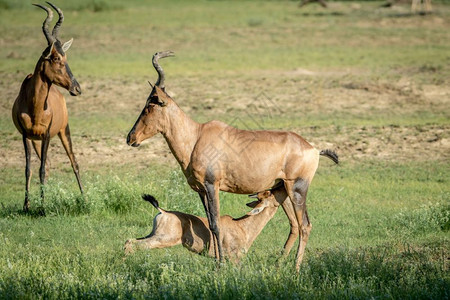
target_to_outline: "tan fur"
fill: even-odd
[[[212,241],[213,237],[212,233],[209,229],[208,219],[175,211],[168,211],[158,208],[160,213],[154,218],[152,231],[147,237],[140,239],[131,239],[126,241],[124,248],[126,254],[132,253],[137,249],[142,249],[165,248],[181,244],[189,250],[198,253],[204,253],[209,256],[214,257],[216,256]],[[267,223],[274,215],[279,205],[280,198],[283,202],[286,197],[285,191],[281,189],[272,193],[268,191],[259,193],[258,196],[258,202],[250,213],[240,218],[234,219],[228,215],[220,217],[220,224],[222,232],[221,238],[225,256],[236,262],[243,254],[245,254]]]
[[[173,154],[179,163],[191,188],[198,192],[205,208],[211,230],[216,238],[219,258],[222,258],[221,250],[220,225],[217,218],[220,214],[219,191],[243,194],[253,193],[280,185],[284,186],[291,203],[282,205],[288,217],[292,228],[298,228],[296,234],[291,231],[284,250],[288,254],[298,235],[301,239],[297,250],[296,267],[298,271],[311,228],[306,209],[306,195],[319,163],[319,151],[294,132],[259,130],[253,131],[237,129],[219,121],[213,121],[202,124],[195,122],[184,113],[164,90],[156,85],[148,98],[146,105],[127,138],[127,143],[132,146],[139,146],[141,142],[160,132],[164,136]]]
[[[278,182],[283,181],[292,191],[294,182],[298,177],[310,183],[318,166],[320,152],[295,133],[282,131],[250,131],[237,129],[219,121],[213,121],[203,124],[199,124],[188,117],[165,92],[155,87],[152,97],[156,94],[158,98],[164,100],[164,107],[150,102],[143,111],[134,128],[129,133],[128,144],[137,146],[144,140],[151,137],[159,132],[163,134],[173,154],[181,166],[189,184],[208,205],[205,185],[207,170],[214,174],[214,198],[218,200],[218,190],[235,193],[248,194],[271,188]],[[305,223],[303,216],[306,212],[306,208],[301,209],[297,204],[297,211],[292,204],[282,204],[290,209],[285,209],[292,226],[298,229],[297,234],[291,233],[285,246],[285,253],[288,253],[299,235],[302,239],[297,252],[302,251],[297,258],[297,269],[300,264],[311,226],[309,220]],[[220,210],[216,209],[216,215],[220,215]]]
[[[68,68],[66,54],[61,54],[56,48],[56,43],[60,46],[60,41],[53,37],[55,40],[45,49],[44,53],[37,62],[34,73],[27,76],[23,82],[18,96],[15,101],[12,110],[12,118],[16,128],[22,134],[26,157],[26,192],[24,206],[24,212],[29,209],[28,195],[31,173],[29,163],[29,156],[31,141],[38,156],[41,160],[40,179],[43,185],[48,174],[45,169],[46,161],[46,155],[50,138],[58,135],[68,155],[74,171],[81,191],[82,190],[77,163],[72,148],[68,123],[68,114],[64,97],[55,86],[55,84],[67,89],[74,96],[79,95],[81,91],[79,84],[71,74]],[[62,46],[67,50],[70,45],[71,41]]]

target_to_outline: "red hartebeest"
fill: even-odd
[[[27,211],[29,207],[29,190],[31,174],[30,165],[31,143],[41,161],[40,169],[41,197],[44,198],[43,186],[46,180],[46,161],[49,142],[52,137],[58,135],[69,158],[81,192],[84,193],[79,174],[79,168],[73,152],[68,121],[68,114],[64,97],[54,85],[67,89],[72,96],[81,95],[81,88],[71,71],[67,62],[66,52],[72,44],[73,38],[62,45],[57,33],[64,19],[63,12],[53,4],[46,2],[57,11],[59,18],[50,34],[48,26],[54,16],[50,8],[37,4],[33,4],[47,12],[47,16],[43,23],[42,29],[48,43],[37,63],[33,74],[29,74],[22,83],[19,94],[14,103],[12,110],[12,116],[15,126],[22,135],[26,159],[26,189],[23,210]]]
[[[324,155],[338,163],[338,156],[331,150],[319,151],[296,133],[284,131],[251,130],[240,130],[218,121],[211,121],[201,125],[189,118],[177,105],[165,91],[163,71],[157,59],[173,55],[173,52],[160,52],[153,55],[153,64],[158,73],[159,77],[148,98],[144,108],[127,138],[127,144],[137,147],[144,140],[153,136],[157,133],[162,133],[175,157],[179,163],[191,188],[198,192],[203,203],[212,233],[214,234],[220,260],[223,256],[218,219],[220,215],[219,198],[219,190],[239,194],[249,194],[265,190],[277,186],[284,186],[290,201],[284,201],[282,205],[291,222],[291,232],[285,246],[285,252],[289,252],[298,235],[300,240],[297,252],[296,265],[297,271],[302,260],[311,227],[306,208],[306,195],[319,163],[319,155]]]
[[[142,195],[143,199],[151,203],[160,213],[153,219],[153,230],[148,236],[141,238],[127,240],[124,247],[125,254],[133,253],[135,249],[143,249],[166,248],[181,244],[192,252],[200,253],[204,253],[215,258],[215,250],[212,242],[213,238],[212,233],[209,228],[208,219],[176,211],[167,211],[159,207],[158,203],[154,197],[150,195]],[[246,253],[265,226],[275,214],[281,202],[285,201],[286,195],[284,188],[280,188],[272,191],[265,191],[252,196],[259,199],[246,205],[253,208],[250,212],[239,218],[233,218],[228,215],[220,216],[220,224],[222,231],[221,237],[225,256],[237,262],[242,255]]]

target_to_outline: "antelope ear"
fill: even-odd
[[[73,38],[71,38],[71,39],[63,44],[62,49],[64,52],[68,52],[67,51],[70,47],[73,41]]]
[[[258,197],[258,193],[256,193],[248,195],[249,198],[252,198],[257,199]]]
[[[272,194],[271,191],[267,190],[269,191],[265,191],[263,194],[264,199],[265,198],[269,198]]]
[[[169,98],[170,98],[165,91],[162,90],[162,89],[155,85],[156,94],[158,99],[158,104],[162,106],[166,106]]]
[[[258,203],[253,210],[252,210],[246,215],[255,215],[260,213],[268,206],[268,202],[266,201],[258,201]]]
[[[254,201],[253,201],[246,204],[246,206],[253,208],[254,208],[261,202],[258,200]]]
[[[260,206],[258,207],[257,207],[252,210],[247,214],[249,215],[256,215],[260,213],[264,210],[266,206]]]
[[[54,50],[54,43],[56,42],[53,42],[50,47],[49,49],[48,47],[48,52],[46,51],[44,51],[42,55],[44,59],[50,59],[51,56]]]

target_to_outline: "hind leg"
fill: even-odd
[[[290,226],[290,231],[287,239],[283,248],[283,253],[282,258],[287,257],[299,235],[299,228],[293,205],[284,187],[278,188],[272,188],[272,193],[276,199],[276,200],[282,207],[285,213],[288,218]]]
[[[124,246],[124,251],[125,255],[131,254],[137,250],[149,249],[160,248],[166,248],[182,244],[181,239],[174,236],[167,235],[165,236],[151,236],[143,238],[135,239],[131,239],[127,240]]]
[[[295,214],[294,207],[292,204],[291,200],[289,198],[281,204],[281,206],[286,214],[289,220],[290,230],[289,235],[284,246],[284,251],[283,255],[286,256],[290,253],[293,246],[298,237],[299,230],[297,220],[297,218]]]
[[[276,199],[278,203],[280,203],[283,209],[289,220],[290,226],[290,232],[287,240],[284,246],[284,256],[288,255],[296,240],[299,235],[299,227],[293,204],[292,203],[284,187],[271,190]],[[312,228],[308,215],[306,208],[303,217],[303,225],[308,231],[307,235]]]
[[[304,253],[309,236],[310,231],[312,226],[311,226],[306,210],[306,197],[309,185],[309,181],[299,178],[295,180],[289,180],[285,181],[285,187],[288,194],[294,210],[297,221],[297,224],[301,224],[301,225],[298,231],[299,233],[299,242],[296,259],[296,268],[298,272]]]
[[[79,167],[74,154],[73,152],[72,143],[71,139],[70,134],[69,124],[67,124],[66,128],[58,133],[58,135],[68,156],[71,163],[72,168],[77,180],[78,185],[81,192],[83,195],[83,189],[79,173]]]
[[[431,0],[424,0],[425,10],[426,13],[431,13],[432,11],[432,9]]]

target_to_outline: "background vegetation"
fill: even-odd
[[[449,166],[450,92],[450,7],[444,2],[435,3],[433,13],[428,15],[410,14],[409,4],[397,4],[390,8],[380,8],[381,2],[332,2],[327,10],[313,4],[300,9],[296,1],[55,1],[63,9],[66,17],[60,34],[64,41],[74,37],[74,44],[68,53],[70,67],[84,90],[81,96],[73,98],[66,91],[74,148],[81,167],[87,202],[80,196],[71,168],[58,139],[53,140],[50,149],[51,171],[44,204],[39,199],[38,176],[32,178],[32,213],[24,215],[21,210],[24,193],[24,159],[21,138],[11,122],[10,111],[23,79],[33,68],[46,43],[40,29],[45,13],[24,1],[0,1],[0,298],[162,298],[166,299],[231,298],[411,298],[449,299],[450,170]],[[226,263],[219,268],[212,259],[190,253],[181,247],[139,252],[124,259],[122,248],[126,239],[149,234],[156,211],[139,198],[142,193],[154,194],[164,208],[204,215],[198,196],[188,187],[162,136],[153,137],[136,149],[125,145],[126,135],[136,119],[150,90],[146,82],[157,79],[149,61],[154,51],[174,50],[177,56],[163,61],[168,91],[191,117],[200,122],[217,118],[241,128],[288,129],[299,133],[319,148],[336,148],[342,162],[340,167],[323,158],[309,193],[308,206],[313,228],[300,274],[294,272],[294,252],[284,260],[279,256],[289,230],[287,219],[281,209],[268,224],[240,265]],[[246,212],[246,196],[222,193],[221,213],[238,217]],[[33,158],[33,172],[38,174],[38,160]],[[38,215],[39,206],[45,207],[46,217]]]

